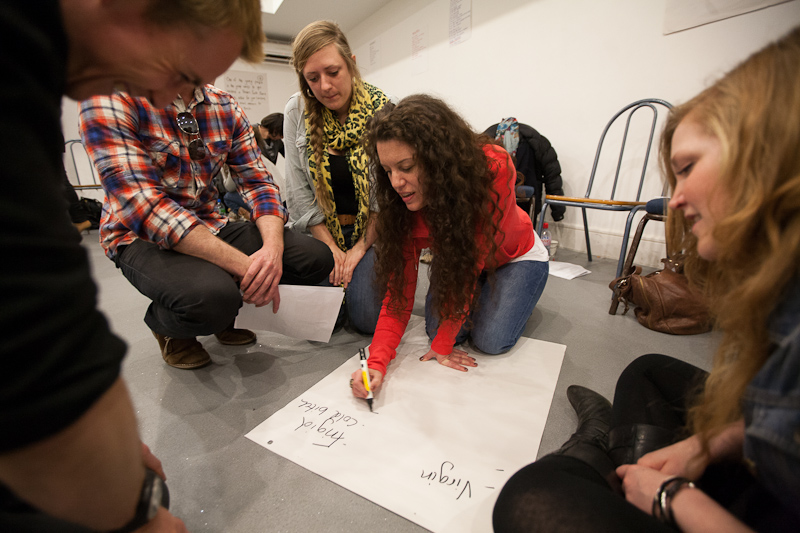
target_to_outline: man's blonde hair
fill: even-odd
[[[231,28],[244,39],[240,57],[248,62],[257,63],[262,61],[264,56],[262,44],[265,40],[261,22],[261,9],[259,0],[152,0],[145,13],[147,19],[161,26],[184,23],[200,32],[210,28]]]

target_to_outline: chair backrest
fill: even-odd
[[[75,189],[102,189],[98,173],[95,166],[86,151],[84,146],[80,140],[74,139],[65,141],[65,158],[64,163],[70,181]]]
[[[625,125],[610,196],[608,199],[615,201],[626,147],[628,140],[632,118],[639,110],[650,110],[652,114],[647,142],[644,146],[644,156],[635,201],[640,201],[644,180],[647,173],[649,157],[656,132],[659,116],[659,108],[666,113],[673,106],[664,100],[651,98],[636,101],[627,105],[615,114],[607,124],[599,140],[595,157],[587,188],[585,198],[591,198],[591,194],[606,136],[614,123],[621,117],[625,116]],[[629,197],[624,200],[635,200]]]

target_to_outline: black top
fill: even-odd
[[[358,211],[358,207],[353,179],[346,156],[329,154],[331,180],[331,184],[333,191],[337,214],[357,215]]]
[[[279,154],[285,157],[285,150],[283,141],[281,139],[269,140],[265,139],[263,146],[260,146],[262,154],[274,164],[276,164],[278,155]]]
[[[67,204],[62,196],[63,146],[60,117],[65,81],[67,47],[58,0],[4,0],[0,5],[0,70],[6,77],[6,83],[0,84],[0,101],[5,102],[0,130],[0,241],[0,333],[0,360],[3,364],[0,381],[0,452],[21,448],[59,432],[77,420],[117,380],[126,345],[110,332],[105,318],[96,308],[96,288],[91,279],[86,253],[79,243],[80,237],[68,217]],[[74,532],[87,530],[40,513],[17,498],[0,483],[0,531],[31,532]]]
[[[5,102],[0,130],[0,185],[0,292],[2,299],[0,305],[0,358],[3,364],[0,381],[0,453],[25,446],[59,432],[80,417],[117,379],[126,345],[111,333],[105,318],[96,308],[96,288],[91,278],[86,254],[69,219],[61,188],[63,140],[60,121],[61,103],[65,85],[67,46],[58,0],[4,0],[0,5],[0,68],[7,82],[0,85],[0,101]]]

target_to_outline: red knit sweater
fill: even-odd
[[[522,256],[534,246],[535,238],[531,220],[527,214],[516,205],[514,187],[516,179],[516,171],[507,153],[499,146],[487,145],[483,148],[488,158],[490,167],[495,176],[494,189],[499,195],[499,210],[493,213],[499,229],[494,238],[498,245],[494,258],[498,267],[517,257]],[[406,308],[399,314],[388,311],[389,293],[385,297],[371,346],[368,366],[385,374],[388,363],[395,357],[397,348],[405,331],[413,307],[418,275],[418,267],[421,250],[431,246],[430,234],[421,212],[416,212],[409,242],[404,251],[404,264],[406,284],[404,294],[408,302]],[[451,353],[458,333],[463,325],[463,320],[446,320],[441,323],[431,346],[435,352],[445,355]],[[482,256],[477,265],[478,270],[483,270],[486,258]]]

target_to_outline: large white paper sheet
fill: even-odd
[[[413,316],[396,358],[390,366],[383,389],[377,393],[371,414],[365,401],[353,397],[348,386],[351,373],[359,367],[357,355],[247,434],[248,438],[270,450],[434,532],[491,532],[491,513],[498,493],[511,475],[536,458],[566,346],[524,338],[507,354],[496,356],[475,355],[480,365],[463,374],[433,362],[420,362],[418,358],[430,349],[422,318]]]
[[[235,323],[236,327],[275,332],[299,339],[326,342],[330,340],[344,295],[343,289],[338,287],[299,286],[294,285],[279,285],[280,303],[278,313],[273,313],[272,303],[262,307],[257,307],[251,304],[244,304],[240,310]]]

